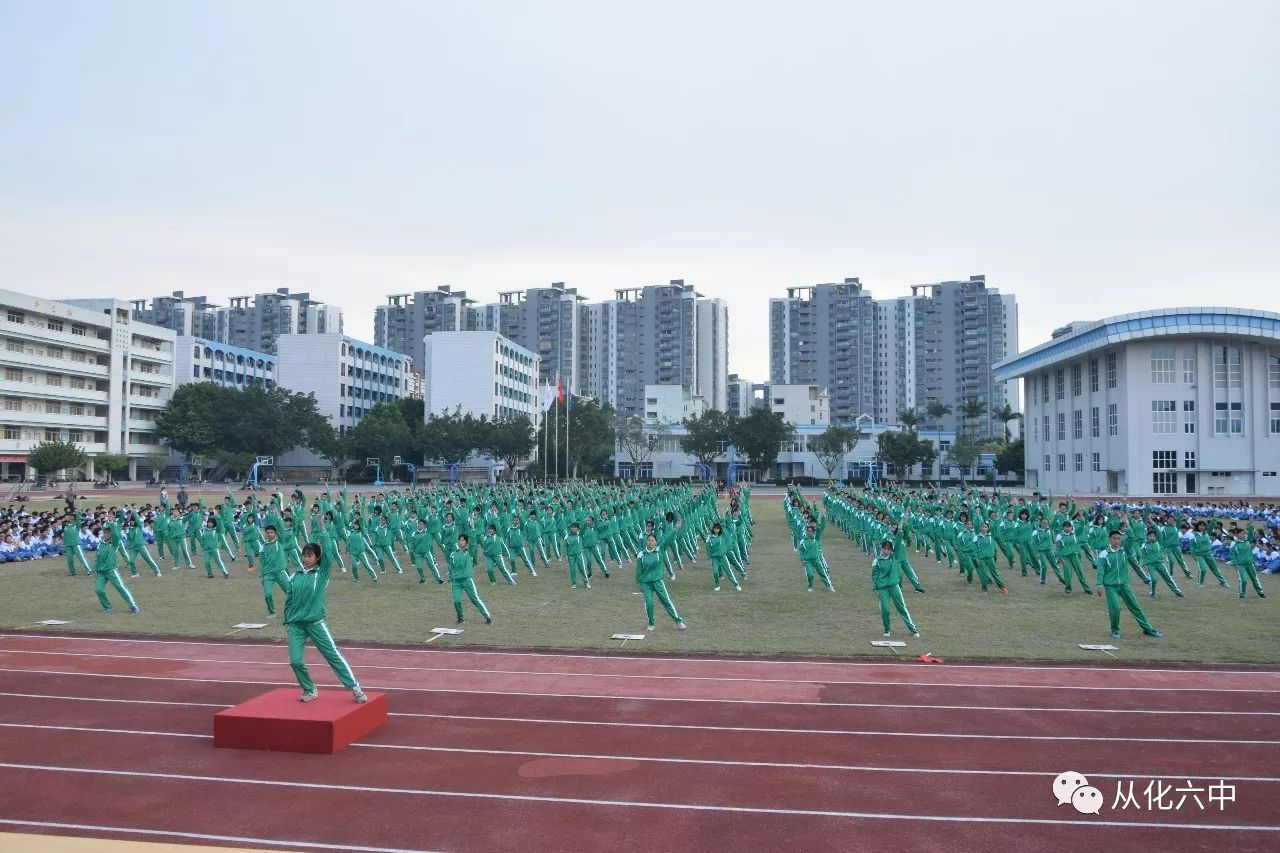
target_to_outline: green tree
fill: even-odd
[[[97,455],[94,459],[95,468],[101,470],[109,483],[114,479],[114,475],[126,468],[128,464],[128,460],[125,455],[116,453],[103,453]]]
[[[179,385],[156,419],[156,433],[177,451],[185,455],[189,461],[196,455],[213,453],[224,439],[219,430],[224,421],[223,414],[232,404],[228,390],[211,382],[196,382]]]
[[[997,410],[993,413],[993,417],[1002,423],[1005,443],[1009,443],[1012,437],[1009,424],[1014,421],[1019,421],[1023,420],[1023,414],[1015,411],[1007,401],[1002,408]]]
[[[29,452],[26,463],[44,477],[60,471],[76,468],[85,463],[86,455],[78,445],[69,442],[53,441],[39,444]]]
[[[633,473],[652,459],[654,448],[654,438],[646,431],[643,419],[638,416],[629,416],[615,415],[614,429],[615,439],[619,454],[626,457],[631,464]],[[667,431],[664,424],[661,429]]]
[[[922,423],[923,419],[914,407],[903,410],[898,416],[899,422],[908,431],[915,432],[920,424]]]
[[[965,430],[971,437],[979,434],[978,421],[987,413],[987,404],[976,398],[970,397],[965,399],[961,409],[961,416],[965,426]]]
[[[785,421],[780,414],[764,409],[755,409],[748,416],[733,421],[731,429],[731,438],[738,451],[745,455],[751,468],[761,477],[767,476],[768,471],[775,463],[784,442],[793,441],[796,433],[795,426]]]
[[[700,463],[714,469],[717,462],[723,454],[727,445],[732,441],[733,420],[725,413],[715,409],[709,409],[698,415],[691,416],[682,422],[686,433],[678,439],[681,450],[692,456]]]
[[[152,472],[152,476],[158,479],[161,473],[169,464],[169,454],[161,452],[147,455],[147,460]]]
[[[488,431],[479,447],[480,451],[495,460],[500,460],[505,463],[508,480],[515,480],[521,463],[530,458],[536,446],[532,423],[527,416],[508,416],[491,422]]]
[[[357,459],[379,458],[383,477],[392,477],[394,456],[404,456],[402,451],[412,446],[412,435],[400,409],[393,404],[375,404],[348,433],[350,447]],[[327,449],[335,449],[331,444]]]
[[[856,427],[845,427],[831,424],[825,432],[808,440],[808,447],[827,473],[828,479],[832,479],[832,474],[841,467],[847,454],[855,448],[860,438],[860,433]]]
[[[1000,473],[1015,473],[1022,477],[1025,473],[1025,448],[1024,441],[1021,437],[1005,445],[998,453],[996,459],[996,467]]]
[[[947,458],[948,463],[959,468],[961,482],[963,486],[967,474],[978,460],[983,450],[983,445],[966,436],[957,438],[948,451]]]
[[[459,405],[453,412],[443,411],[439,414],[433,413],[428,417],[423,433],[423,457],[448,465],[463,463],[485,443],[490,423],[484,415],[478,418],[470,413],[464,415]]]
[[[937,456],[937,447],[930,441],[922,439],[914,432],[903,430],[888,430],[878,435],[877,442],[876,462],[890,466],[897,478],[902,479],[914,465],[923,465],[926,470],[931,467]]]
[[[335,430],[330,426],[329,433],[317,436],[317,442],[319,446],[314,451],[331,464],[335,477],[340,479],[345,476],[346,471],[356,454],[350,436]]]
[[[556,402],[553,412],[558,408],[560,417],[561,462],[560,468],[564,476],[575,478],[594,478],[612,474],[613,469],[612,460],[616,445],[615,422],[615,410],[607,403],[601,403],[593,399],[576,397],[567,419],[563,404]],[[567,434],[568,440],[568,450],[563,446]]]

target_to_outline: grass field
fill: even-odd
[[[680,633],[659,609],[656,632],[641,642],[628,642],[624,650],[712,654],[858,656],[892,654],[869,643],[882,638],[878,606],[869,584],[869,560],[833,526],[824,541],[837,592],[806,593],[803,570],[791,548],[778,498],[759,495],[752,502],[758,522],[750,577],[743,593],[712,592],[706,559],[689,565],[668,588],[690,629]],[[1107,659],[1099,653],[1079,650],[1078,643],[1111,643],[1105,605],[1101,598],[1065,594],[1054,579],[1046,586],[1000,566],[1012,592],[984,597],[943,566],[912,556],[928,594],[904,593],[923,638],[911,639],[894,614],[893,639],[905,640],[911,657],[927,651],[947,659],[999,658],[1052,660]],[[89,577],[67,577],[63,558],[0,565],[0,628],[29,627],[44,619],[71,620],[69,625],[43,630],[224,637],[237,622],[265,620],[258,576],[245,573],[243,562],[231,564],[232,580],[207,580],[202,569],[125,578],[143,610],[140,615],[100,613]],[[611,633],[645,633],[643,606],[628,565],[610,581],[597,577],[591,590],[569,590],[565,565],[555,563],[535,579],[522,574],[517,587],[491,586],[478,571],[478,587],[496,622],[486,627],[469,604],[464,634],[440,638],[432,645],[617,649]],[[1223,572],[1234,586],[1199,588],[1178,578],[1188,596],[1180,601],[1163,589],[1153,601],[1139,584],[1134,588],[1153,623],[1167,635],[1161,640],[1146,639],[1126,612],[1116,655],[1121,660],[1280,663],[1276,626],[1280,597],[1237,599],[1234,573]],[[340,641],[415,643],[431,638],[430,629],[455,625],[448,585],[419,584],[405,560],[406,576],[386,575],[378,585],[335,574],[329,593],[330,626]],[[284,639],[282,626],[273,622],[265,630],[244,632],[258,638]]]

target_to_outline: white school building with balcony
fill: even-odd
[[[127,456],[129,477],[136,475],[139,462],[146,466],[148,457],[165,451],[155,433],[154,419],[170,397],[174,384],[175,335],[172,331],[132,320],[129,303],[116,300],[77,300],[61,302],[0,289],[0,395],[4,400],[0,418],[0,479],[29,479],[35,473],[26,466],[28,452],[45,441],[70,441],[80,446],[89,457],[78,473],[85,478],[95,477],[95,457],[106,452]]]

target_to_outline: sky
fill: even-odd
[[[768,377],[767,302],[794,286],[858,277],[878,299],[906,294],[910,285],[986,274],[988,285],[1019,297],[1022,348],[1034,347],[1065,321],[1164,307],[1207,304],[1280,309],[1280,0],[1031,3],[1021,2],[597,2],[261,2],[0,0],[0,287],[57,298],[143,298],[180,290],[219,301],[283,286],[344,307],[346,333],[372,340],[372,313],[388,294],[448,285],[488,302],[504,291],[562,281],[594,300],[626,289],[680,278],[730,305],[730,369],[756,380]]]

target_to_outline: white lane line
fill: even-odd
[[[452,695],[509,696],[527,698],[543,698],[616,702],[653,702],[834,708],[858,708],[867,706],[860,703],[817,702],[794,700],[708,699],[701,698],[551,693],[520,691],[502,691],[450,688],[407,687],[365,683],[366,687],[377,690],[416,693],[440,693]],[[140,680],[187,682],[206,684],[248,684],[274,686],[296,686],[296,682],[235,679],[221,679],[47,670],[0,668],[0,672],[17,672],[33,674]],[[1150,739],[1154,742],[1212,743],[1272,743],[1272,741],[1190,740]],[[1085,709],[1090,713],[1130,713],[1129,709]],[[1200,714],[1197,710],[1174,710],[1164,709],[1162,713]],[[955,710],[974,710],[973,706],[955,706]],[[889,708],[905,708],[910,706],[893,703]],[[1065,709],[1047,708],[1039,710],[1054,712]],[[326,684],[320,686],[331,687],[335,685]],[[1018,707],[1007,710],[1023,710]],[[926,706],[932,708],[947,706]]]
[[[529,758],[577,759],[599,761],[618,761],[778,769],[948,775],[1003,776],[1049,778],[1057,775],[1058,771],[993,770],[968,768],[923,768],[713,759],[693,759],[677,757],[545,752],[539,751],[485,749],[405,744],[356,742],[349,745],[354,748],[401,750]],[[7,728],[166,737],[212,740],[212,735],[178,732],[0,722],[0,728]],[[1143,772],[1109,773],[1090,770],[1083,773],[1088,777],[1127,779],[1135,778],[1158,779],[1198,779],[1231,782],[1280,783],[1280,777],[1250,776],[1201,776]]]
[[[976,689],[1020,689],[1131,692],[1280,694],[1280,689],[1092,686],[1071,686],[1028,684],[995,684],[905,681],[846,680],[824,681],[792,679],[764,679],[729,677],[681,676],[631,674],[620,675],[558,671],[539,671],[433,667],[414,667],[370,664],[360,664],[360,669],[512,676],[548,677],[552,678],[625,679],[713,682],[777,683],[823,686],[905,687]],[[274,660],[268,661],[129,655],[128,660],[234,665],[289,667],[288,661]],[[59,651],[38,651],[0,648],[0,654],[51,656],[76,658],[105,658],[120,661],[121,655]]]
[[[476,717],[400,712],[388,715],[411,718],[434,718],[590,725],[687,730],[842,735],[849,736],[922,738],[973,740],[1014,740],[1059,742],[1064,741],[1175,744],[1238,745],[1271,746],[1280,744],[1280,740],[1201,739],[1158,737],[1151,738],[1060,735],[991,734],[858,730],[802,729],[724,726],[702,726],[682,724],[636,723],[550,720],[526,718]],[[164,677],[137,676],[106,676],[111,677],[156,680],[199,681],[205,680]],[[459,691],[442,690],[437,692],[455,693]],[[233,682],[238,683],[262,683],[258,682]]]
[[[376,653],[395,652],[429,655],[471,655],[485,657],[536,657],[620,661],[631,663],[645,663],[649,662],[776,666],[885,667],[907,671],[915,668],[897,663],[869,661],[847,661],[767,660],[756,659],[671,657],[580,654],[553,652],[522,652],[409,648],[405,647],[371,647],[349,646],[346,650]],[[1280,681],[1280,672],[1269,670],[1172,669],[1117,666],[1088,666],[1060,665],[1050,662],[1040,665],[1019,665],[958,662],[950,665],[954,669],[990,669],[1040,672],[1077,671],[1096,673],[1136,673],[1220,675],[1275,679]],[[120,638],[43,634],[24,634],[0,632],[0,637],[116,643],[137,643],[271,649],[272,643],[244,643],[134,638]]]
[[[257,846],[271,846],[295,849],[349,851],[353,853],[432,853],[426,850],[338,844],[295,840],[282,840],[200,833],[90,824],[85,824],[0,818],[0,825],[19,827],[100,833],[111,833],[164,838],[178,838],[196,841],[224,842]]]
[[[225,709],[233,706],[222,703],[208,703],[149,700],[129,698],[105,698],[9,692],[0,692],[0,697],[40,699],[47,700],[89,701],[110,703],[158,705]]]
[[[413,788],[370,786],[187,774],[178,774],[0,762],[0,768],[25,771],[230,784],[297,789],[501,801],[719,813],[921,822],[1064,826],[1078,828],[1108,827],[1249,832],[1280,832],[1280,825],[1164,823],[1140,821],[1074,820],[946,815],[930,815],[738,806],[718,804],[672,803],[490,793]]]

